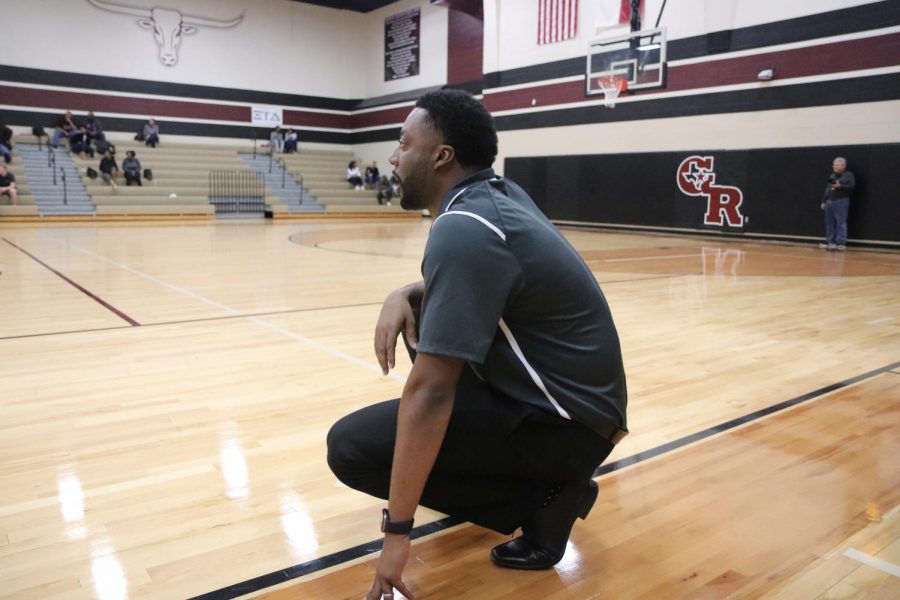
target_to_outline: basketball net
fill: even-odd
[[[610,75],[598,77],[598,84],[604,96],[604,106],[608,108],[614,108],[617,99],[620,93],[627,90],[627,82],[624,78]]]

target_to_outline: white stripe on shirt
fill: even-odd
[[[466,216],[477,220],[481,222],[497,234],[501,239],[505,241],[506,237],[502,231],[486,219],[476,214],[465,211],[449,211],[445,212],[435,219],[435,223],[441,218],[450,215],[457,215]]]
[[[515,339],[505,321],[501,318],[499,325],[510,346],[523,365],[534,382],[562,417],[566,419],[571,420],[569,415],[559,404],[546,387],[537,373],[526,359],[519,345]]]

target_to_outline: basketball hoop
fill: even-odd
[[[598,85],[604,96],[604,106],[608,108],[614,108],[617,99],[621,92],[627,91],[627,82],[624,78],[619,76],[607,75],[598,78]]]

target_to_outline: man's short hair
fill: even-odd
[[[847,163],[846,159],[842,157],[836,157],[833,162],[834,163],[836,163],[846,165]]]
[[[416,107],[427,111],[429,124],[442,135],[444,143],[454,148],[457,162],[465,168],[475,167],[481,169],[490,168],[498,152],[498,140],[492,117],[484,105],[467,92],[456,89],[445,89],[424,94],[416,103]]]

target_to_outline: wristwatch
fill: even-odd
[[[381,530],[383,533],[409,535],[413,528],[414,518],[407,521],[397,522],[391,521],[388,509],[384,508],[382,512]]]

